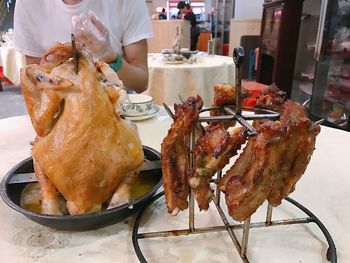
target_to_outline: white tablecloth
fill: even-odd
[[[78,232],[58,231],[36,224],[7,206],[4,202],[0,201],[0,222],[1,226],[0,245],[0,262],[63,262],[138,262],[132,246],[131,235],[134,218],[95,231]],[[338,251],[338,262],[343,263],[350,262],[350,224],[349,195],[350,183],[348,159],[350,155],[350,133],[322,126],[321,132],[317,138],[316,149],[306,172],[297,184],[295,192],[290,196],[308,208],[325,224],[333,238]],[[325,238],[313,223],[301,225],[281,226],[251,230],[247,254],[250,262],[272,263],[299,262],[328,262],[325,257],[327,246]],[[226,232],[178,237],[142,240],[141,247],[149,263],[150,262],[242,262]],[[29,141],[33,139],[34,133],[28,115],[0,120],[0,175],[2,176],[17,163],[30,155]],[[137,122],[143,144],[159,150],[161,141],[167,133],[171,122],[162,109],[154,119]],[[168,215],[163,200],[151,211],[142,225],[152,225],[148,230],[165,230],[187,227],[187,211],[175,217]],[[284,201],[273,213],[273,219],[305,217],[305,215]],[[214,208],[196,215],[196,227],[215,224],[222,225]],[[252,221],[265,220],[266,204],[253,215]],[[239,237],[241,231],[235,231]],[[140,230],[145,231],[144,227]]]
[[[200,95],[202,98],[206,106],[212,105],[213,99],[213,88],[216,83],[227,83],[234,84],[234,65],[232,57],[218,56],[198,56],[198,61],[192,64],[186,63],[173,65],[165,64],[162,60],[162,55],[157,53],[148,54],[149,81],[148,84],[148,89],[144,92],[154,97],[156,103],[160,104],[164,102],[170,105],[180,102],[179,95],[184,97]]]
[[[20,84],[20,69],[26,64],[25,61],[25,56],[22,54],[14,50],[14,48],[12,47],[2,46],[4,47],[0,47],[0,64],[3,68],[3,73],[13,84],[18,85]]]

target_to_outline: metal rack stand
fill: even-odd
[[[189,214],[189,227],[184,229],[162,231],[143,233],[139,233],[139,229],[142,218],[147,206],[143,207],[139,212],[136,218],[133,230],[132,240],[135,252],[140,262],[145,263],[147,261],[143,254],[139,245],[139,239],[162,238],[195,234],[201,234],[206,233],[227,231],[243,262],[248,263],[247,253],[249,234],[250,228],[266,228],[276,226],[299,224],[314,223],[319,227],[325,237],[329,247],[328,247],[326,255],[327,260],[333,263],[337,262],[336,248],[332,238],[326,227],[322,223],[311,211],[293,199],[288,197],[285,200],[297,207],[307,215],[307,217],[281,220],[272,220],[272,207],[269,205],[267,209],[266,221],[263,222],[251,223],[249,219],[245,220],[243,224],[229,224],[226,216],[219,204],[220,200],[220,195],[212,195],[215,206],[222,219],[224,226],[216,226],[196,228],[194,226],[194,196],[192,191],[190,195]],[[243,236],[241,242],[239,240],[233,230],[243,229]],[[164,191],[151,198],[149,205],[164,195]]]
[[[263,222],[251,223],[249,218],[245,220],[243,224],[230,224],[220,204],[221,191],[217,185],[212,193],[211,198],[223,222],[223,226],[215,226],[195,228],[194,194],[192,188],[189,197],[189,217],[188,228],[177,230],[173,230],[142,233],[138,232],[142,217],[147,207],[146,206],[138,212],[133,230],[132,240],[136,254],[141,262],[147,262],[142,252],[138,243],[139,239],[144,239],[166,237],[214,232],[227,231],[243,262],[248,263],[247,252],[249,236],[249,232],[251,228],[258,228],[297,224],[316,223],[324,235],[328,243],[329,247],[326,254],[327,259],[333,263],[337,263],[337,257],[335,245],[331,236],[326,228],[322,223],[312,212],[296,201],[288,197],[285,200],[297,207],[307,215],[307,217],[281,220],[272,220],[273,207],[268,205],[266,216],[266,220]],[[211,117],[200,117],[198,121],[199,126],[201,122],[224,121],[235,120],[246,128],[249,136],[255,136],[258,132],[246,121],[256,119],[279,119],[279,113],[263,109],[256,109],[249,107],[242,107],[240,74],[239,69],[244,57],[244,50],[237,47],[234,51],[234,59],[236,66],[236,86],[237,90],[236,103],[234,110],[230,107],[222,107],[228,115]],[[190,161],[190,170],[194,165],[195,128],[191,131],[189,159]],[[237,237],[233,231],[238,229],[243,229],[243,234],[241,242]],[[155,196],[150,202],[149,205],[164,195],[164,191]],[[242,109],[252,111],[259,114],[251,115],[242,114]],[[212,184],[221,178],[222,172],[218,171],[216,180],[212,180]],[[170,116],[174,116],[170,109],[164,105]],[[211,110],[218,107],[211,107],[200,111],[202,112]]]

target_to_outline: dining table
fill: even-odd
[[[208,106],[212,104],[213,98],[213,89],[215,84],[222,83],[227,83],[233,85],[235,82],[235,66],[232,57],[216,55],[209,55],[205,52],[199,52],[195,55],[196,59],[195,62],[185,60],[173,63],[172,62],[164,61],[164,55],[160,53],[148,53],[148,69],[149,73],[148,88],[144,93],[153,97],[156,104],[160,104],[165,103],[170,105],[181,102],[180,97],[186,98],[192,96],[200,95],[203,99],[204,105]]]
[[[61,262],[65,260],[72,262],[138,262],[132,243],[132,231],[135,220],[134,215],[118,223],[99,229],[87,231],[65,231],[52,229],[35,223],[0,201],[0,223],[2,227],[0,238],[0,262]],[[337,250],[338,262],[345,263],[350,261],[350,211],[348,207],[350,203],[350,181],[348,161],[350,154],[350,133],[337,129],[322,126],[316,142],[316,147],[304,175],[296,185],[296,190],[289,196],[313,212],[327,228],[334,241]],[[328,245],[323,234],[315,224],[309,223],[250,229],[247,256],[250,262],[280,262],[327,262],[326,255]],[[226,231],[172,237],[152,238],[139,240],[141,250],[148,262],[241,262],[240,256]],[[28,115],[0,119],[0,177],[4,176],[11,168],[31,154],[31,142],[36,136]],[[147,232],[179,229],[188,227],[188,210],[181,212],[176,216],[168,215],[163,196],[147,208],[140,225],[139,232]],[[137,126],[142,143],[159,151],[163,140],[172,124],[172,120],[161,105],[160,110],[151,118],[134,122]],[[222,225],[221,220],[212,203],[207,211],[200,211],[195,207],[195,227]],[[272,220],[305,217],[304,213],[284,200],[281,205],[273,209]],[[251,217],[252,222],[264,221],[266,214],[266,202]],[[242,230],[234,230],[238,238],[242,236]],[[225,200],[223,196],[221,203],[225,208]],[[235,162],[233,158],[228,166]]]
[[[13,46],[8,44],[9,45],[0,46],[0,66],[3,67],[3,75],[15,85],[18,86],[20,83],[20,69],[24,66],[26,65],[25,56],[21,53],[15,50]]]

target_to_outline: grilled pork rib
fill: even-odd
[[[188,147],[190,134],[199,117],[199,112],[203,104],[202,100],[198,95],[197,98],[191,97],[186,100],[182,105],[175,105],[175,114],[174,121],[167,135],[164,139],[161,145],[161,154],[163,178],[163,184],[167,208],[169,213],[176,214],[181,210],[185,210],[188,206],[188,202],[187,200],[189,192],[188,178],[189,172],[189,151]]]
[[[218,171],[224,168],[224,167],[229,161],[231,157],[237,154],[237,152],[246,141],[247,134],[242,127],[233,129],[229,132],[224,128],[222,123],[215,124],[211,124],[207,127],[203,136],[198,139],[195,148],[195,160],[194,171],[190,174],[189,183],[193,190],[200,210],[208,210],[211,194],[210,185],[210,181],[213,175]]]

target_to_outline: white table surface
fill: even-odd
[[[15,49],[11,46],[4,46],[0,47],[0,64],[3,68],[3,73],[13,84],[18,85],[20,84],[20,69],[26,64],[25,61],[25,56],[22,54],[14,50]]]
[[[216,56],[198,55],[198,61],[192,64],[187,63],[177,64],[165,64],[162,60],[162,54],[158,53],[150,53],[148,56],[148,63],[149,75],[148,88],[144,93],[152,96],[157,104],[161,104],[164,102],[170,105],[180,102],[179,95],[185,97],[194,96],[198,94],[202,97],[204,104],[208,106],[212,104],[213,98],[213,88],[216,83],[224,83],[235,84],[234,72],[235,66],[231,57],[221,56]]]
[[[132,217],[122,222],[98,230],[81,232],[58,231],[36,224],[7,206],[4,202],[0,201],[0,221],[1,225],[0,246],[0,262],[61,262],[65,260],[69,262],[138,262],[132,246],[131,235],[134,218]],[[350,262],[350,193],[349,195],[350,183],[348,159],[350,155],[350,133],[322,126],[321,132],[317,138],[316,149],[305,174],[297,184],[295,192],[290,196],[308,208],[325,224],[332,236],[337,248],[338,262]],[[314,224],[306,225],[280,226],[269,228],[251,229],[247,256],[251,262],[328,262],[325,257],[327,246],[325,238]],[[141,241],[141,246],[149,262],[241,262],[226,232],[187,236]],[[28,115],[0,120],[0,175],[2,176],[17,163],[30,155],[29,141],[35,137]],[[160,200],[153,211],[147,215],[141,231],[169,230],[176,228],[187,228],[187,211],[175,217],[168,215],[163,200]],[[166,134],[171,122],[162,109],[153,119],[137,122],[143,144],[159,150],[161,142]],[[273,219],[304,217],[304,214],[284,201],[273,213]],[[209,211],[196,214],[196,226],[221,224],[215,209],[209,209]],[[266,213],[266,203],[252,216],[252,221],[263,221]],[[241,236],[241,231],[236,231],[237,235]]]

